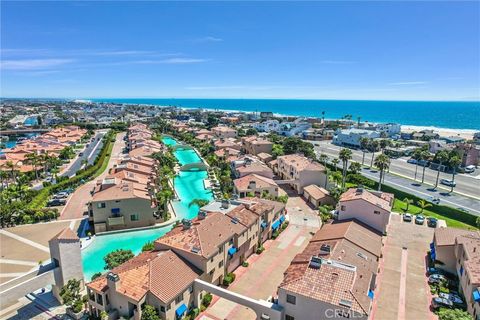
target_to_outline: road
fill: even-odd
[[[403,191],[410,193],[427,200],[437,197],[441,199],[441,203],[452,207],[465,209],[477,215],[480,215],[480,180],[478,176],[463,174],[458,174],[455,178],[457,185],[453,193],[449,193],[450,188],[445,186],[439,185],[436,191],[431,189],[434,184],[436,179],[437,172],[426,167],[425,174],[425,184],[420,184],[422,173],[422,167],[418,167],[417,180],[417,184],[413,179],[415,172],[415,165],[407,163],[407,158],[402,158],[398,159],[391,159],[390,169],[385,178],[385,184],[389,185]],[[328,141],[316,141],[314,147],[317,154],[326,154],[331,158],[338,158],[338,154],[341,147],[333,145]],[[361,171],[363,175],[374,180],[378,180],[379,174],[376,170],[365,168]],[[361,163],[362,161],[362,152],[358,150],[352,150],[352,160]],[[370,165],[372,153],[365,153],[365,165]],[[440,173],[440,179],[444,178],[451,179],[451,174]]]
[[[94,137],[96,139],[91,143],[82,151],[84,155],[78,156],[74,163],[72,163],[70,167],[64,172],[59,175],[64,176],[70,177],[74,176],[77,171],[81,169],[84,160],[88,161],[88,165],[92,165],[100,152],[103,145],[102,139],[106,133],[106,131],[98,131]]]

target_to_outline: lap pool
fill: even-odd
[[[136,231],[128,231],[117,233],[97,236],[93,243],[82,251],[82,258],[85,281],[90,281],[92,275],[98,272],[104,272],[104,262],[103,257],[112,251],[118,249],[130,249],[136,254],[140,253],[142,246],[147,242],[153,241],[162,236],[171,230],[172,226],[165,226],[167,227]],[[211,191],[204,188],[203,181],[207,176],[207,172],[202,170],[194,171],[182,171],[174,179],[174,187],[180,200],[172,202],[179,221],[184,218],[191,219],[197,216],[198,208],[196,205],[189,206],[191,200],[199,198],[209,200],[214,199]],[[197,163],[202,161],[195,151],[191,149],[179,149],[174,151],[174,155],[181,165],[192,163]],[[162,140],[166,145],[176,145],[177,141],[170,137],[165,136]]]

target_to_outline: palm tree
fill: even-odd
[[[385,148],[391,145],[391,141],[387,139],[381,139],[379,144],[381,149],[382,153],[383,154],[385,150]]]
[[[356,162],[352,162],[350,165],[349,169],[352,173],[356,174],[360,172],[362,168],[362,165],[360,163]]]
[[[452,169],[452,178],[451,191],[452,193],[455,185],[455,176],[457,168],[462,162],[462,161],[459,156],[455,155],[453,155],[449,160],[449,164]]]
[[[414,181],[416,181],[418,168],[418,163],[421,158],[422,150],[420,149],[415,149],[414,154],[413,152],[412,158],[416,160],[415,165],[416,166],[415,168]]]
[[[12,182],[15,182],[15,170],[16,166],[13,162],[9,160],[9,161],[6,162],[6,166],[9,170],[10,169],[12,180]]]
[[[339,154],[339,158],[342,162],[343,167],[342,170],[342,189],[346,188],[345,187],[345,182],[348,165],[348,162],[351,158],[352,160],[352,151],[349,149],[344,148],[340,150]]]
[[[366,152],[369,145],[370,139],[365,137],[362,137],[360,140],[360,146],[362,150],[362,166],[364,165],[365,155]]]
[[[209,204],[209,201],[205,199],[201,199],[198,198],[194,199],[189,203],[189,207],[196,205],[200,208]]]
[[[426,166],[424,162],[425,161],[430,158],[430,153],[428,151],[424,150],[422,150],[421,154],[420,152],[420,156],[419,160],[423,162],[422,167],[423,165],[422,174],[422,179],[421,183],[423,184],[424,182],[425,172]]]
[[[340,172],[336,171],[332,173],[331,173],[329,177],[330,180],[335,183],[335,186],[338,186],[342,181],[342,176]]]
[[[435,190],[438,186],[439,178],[440,174],[440,170],[444,163],[446,163],[448,160],[449,159],[448,154],[445,150],[440,150],[436,155],[434,160],[435,160],[438,165],[437,169],[437,173],[436,182],[434,188]]]
[[[390,162],[390,161],[389,157],[384,154],[381,154],[375,158],[375,165],[380,171],[379,181],[378,186],[378,191],[382,190],[381,189],[381,186],[384,173],[385,170],[388,169]]]
[[[333,160],[331,161],[334,166],[335,170],[335,172],[337,172],[337,168],[339,161],[339,159],[337,158],[333,158],[335,159],[331,159]]]
[[[26,155],[25,158],[27,159],[30,164],[32,164],[35,174],[36,180],[38,180],[38,173],[37,169],[38,161],[39,160],[37,154],[34,152]]]
[[[403,200],[406,204],[405,212],[408,212],[409,208],[409,205],[413,203],[413,200],[408,198],[404,198]]]
[[[2,170],[0,170],[0,177],[1,187],[3,190],[4,185],[4,181],[5,183],[5,185],[8,189],[8,173]]]
[[[325,154],[320,154],[319,159],[320,162],[323,162],[325,169],[325,174],[326,176],[324,188],[327,188],[328,180],[328,176],[329,174],[327,164],[329,157]]]
[[[374,166],[373,165],[375,153],[377,151],[379,146],[379,142],[376,140],[371,140],[369,144],[369,147],[372,152],[372,156],[370,166],[370,168]]]
[[[421,200],[417,201],[417,205],[421,208],[420,214],[422,214],[424,210],[425,209],[432,206],[432,205],[433,204],[429,203],[423,199],[419,199]]]

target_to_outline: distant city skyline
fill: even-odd
[[[411,100],[480,101],[480,2],[255,2],[138,2],[24,2],[2,1],[1,6],[1,97],[72,98],[194,98],[377,100]]]

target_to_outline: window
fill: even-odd
[[[213,276],[213,275],[215,271],[215,269],[212,269],[209,274],[211,275],[209,276]]]
[[[108,306],[110,304],[108,294],[105,295],[106,301],[106,305]]]
[[[375,209],[374,214],[375,214],[379,215],[380,213],[380,211],[376,211]]]
[[[106,207],[106,203],[104,202],[99,203],[97,204],[97,208],[105,208]]]
[[[233,241],[234,241],[232,237],[229,242],[230,245],[233,245]]]
[[[224,247],[223,246],[219,248],[219,253],[223,253],[224,249]]]
[[[294,304],[295,306],[296,302],[296,297],[292,295],[287,294],[286,299],[287,303]]]
[[[103,306],[103,297],[99,294],[97,294],[96,297],[96,301],[98,304]]]
[[[219,268],[223,267],[224,262],[223,261],[223,260],[219,262],[218,265]]]
[[[165,307],[163,306],[160,307],[160,312],[165,313]]]
[[[192,293],[193,291],[193,285],[189,287],[189,293]]]
[[[138,221],[139,219],[139,215],[137,214],[134,214],[130,215],[130,220],[133,221]]]
[[[343,204],[340,209],[341,211],[345,211],[346,209],[346,208]]]
[[[176,297],[175,302],[176,304],[180,303],[183,299],[183,293],[181,294],[180,295]]]
[[[294,317],[289,315],[285,315],[285,320],[295,320],[295,318]]]

